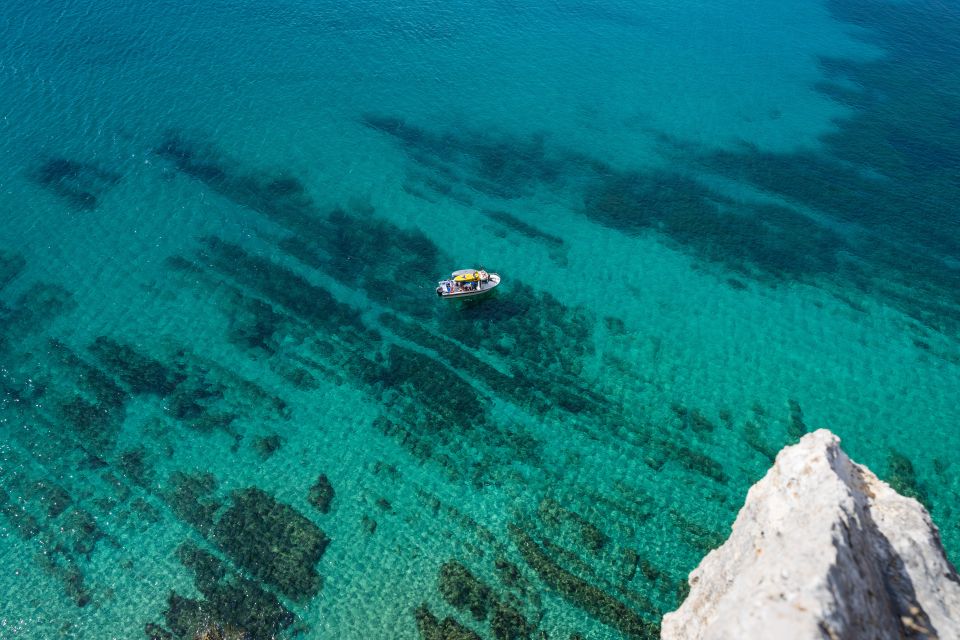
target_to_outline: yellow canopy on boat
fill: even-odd
[[[480,276],[479,272],[474,272],[470,273],[457,275],[452,279],[457,282],[471,282],[480,280]]]

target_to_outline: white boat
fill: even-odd
[[[439,296],[445,298],[463,298],[485,294],[499,285],[501,280],[499,274],[488,272],[482,269],[464,269],[454,271],[449,279],[439,281],[436,291]]]

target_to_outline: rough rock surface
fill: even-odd
[[[907,638],[960,638],[960,580],[941,547],[938,531],[919,501],[899,495],[866,468],[851,461],[839,446],[839,439],[825,429],[805,435],[798,444],[782,449],[769,473],[751,489],[724,545],[708,554],[689,577],[691,592],[678,610],[663,617],[662,638],[666,640],[775,638],[779,639],[879,640]]]

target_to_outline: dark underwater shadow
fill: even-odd
[[[927,328],[956,336],[960,330],[960,271],[954,259],[960,252],[960,183],[955,178],[960,170],[960,79],[945,70],[960,67],[960,12],[947,4],[831,0],[827,6],[836,19],[860,27],[859,37],[883,50],[884,56],[867,61],[824,57],[820,62],[826,78],[816,86],[820,92],[852,109],[851,115],[835,120],[835,130],[821,137],[822,149],[782,153],[765,152],[746,144],[738,149],[703,153],[694,161],[709,170],[784,198],[858,230],[857,239],[838,248],[843,258],[835,284],[875,296],[895,306]]]

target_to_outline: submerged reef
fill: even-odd
[[[261,360],[298,390],[315,390],[322,380],[354,384],[372,396],[386,409],[377,426],[421,459],[442,459],[449,474],[458,475],[471,468],[475,481],[503,464],[503,455],[491,455],[480,464],[456,464],[465,452],[456,442],[494,439],[516,459],[533,461],[538,455],[539,443],[527,433],[491,419],[492,398],[503,397],[536,412],[562,411],[602,421],[617,409],[580,378],[584,359],[592,355],[591,318],[577,309],[569,309],[550,295],[518,282],[519,295],[503,304],[466,306],[461,314],[423,304],[420,281],[430,281],[451,262],[435,243],[418,230],[405,229],[376,215],[372,208],[324,210],[317,206],[304,185],[287,173],[250,169],[222,155],[212,146],[172,133],[157,148],[157,153],[190,178],[238,204],[259,213],[286,231],[285,235],[264,237],[284,259],[271,260],[242,246],[213,237],[204,238],[195,256],[177,256],[168,264],[222,299],[230,329],[230,341]],[[363,317],[362,309],[341,302],[316,276],[326,277],[370,297],[385,309],[375,323]],[[535,233],[507,213],[493,215],[496,220]],[[493,333],[513,338],[493,344],[484,337]],[[287,346],[280,348],[281,336],[286,336]],[[482,379],[484,386],[468,382]]]
[[[629,638],[645,640],[658,637],[659,629],[657,624],[644,620],[638,613],[610,594],[557,564],[544,549],[532,536],[518,526],[510,525],[509,530],[515,544],[526,563],[535,571],[542,581],[570,602],[604,623],[618,630]]]
[[[416,609],[414,613],[418,631],[422,640],[483,640],[478,634],[450,617],[440,620],[432,614],[427,605],[423,604]]]
[[[851,461],[840,448],[838,438],[824,429],[804,436],[798,444],[782,449],[766,476],[751,488],[728,538],[718,549],[711,551],[689,577],[690,593],[678,610],[663,617],[663,640],[777,637],[796,640],[818,637],[845,638],[952,638],[960,634],[960,578],[941,547],[938,530],[919,501],[900,495],[866,468]]]
[[[308,497],[308,501],[319,511],[324,514],[329,513],[335,494],[334,488],[326,474],[320,474],[315,483],[311,486]]]
[[[183,381],[183,376],[172,371],[162,363],[147,355],[140,353],[130,345],[121,343],[101,335],[88,347],[91,353],[135,394],[147,394],[166,395],[174,391],[179,383]]]
[[[170,178],[247,210],[250,234],[179,243],[157,288],[199,301],[222,341],[192,348],[183,336],[103,335],[79,341],[37,334],[74,306],[72,294],[57,285],[23,283],[26,263],[15,254],[0,254],[0,290],[21,293],[1,306],[0,352],[20,369],[0,383],[10,400],[0,411],[34,430],[15,434],[25,478],[3,477],[0,516],[77,606],[99,605],[114,595],[85,570],[105,552],[124,554],[131,535],[162,532],[184,575],[173,575],[145,631],[148,637],[191,639],[310,637],[321,632],[297,621],[321,608],[322,565],[348,566],[355,543],[409,562],[430,562],[426,544],[441,539],[450,554],[428,570],[436,583],[401,608],[402,633],[432,639],[542,640],[557,611],[574,610],[577,628],[549,633],[551,638],[657,637],[661,615],[685,597],[687,564],[722,543],[744,477],[758,477],[780,449],[810,431],[798,397],[752,412],[704,406],[659,387],[632,358],[660,358],[661,337],[638,337],[629,320],[569,305],[534,282],[511,281],[512,295],[451,308],[424,303],[422,284],[449,267],[452,258],[425,233],[396,223],[369,205],[322,208],[295,170],[264,171],[175,132],[155,148]],[[548,146],[546,138],[428,131],[399,119],[370,117],[364,123],[399,142],[417,165],[409,180],[427,196],[484,202],[477,223],[559,260],[567,246],[516,199],[548,189],[561,193],[583,219],[626,234],[660,234],[723,276],[718,280],[739,291],[756,288],[753,277],[771,283],[834,277],[844,269],[845,241],[788,207],[745,207],[684,173],[626,172]],[[337,428],[309,409],[336,409],[339,393],[381,414],[352,424],[386,462],[356,466],[356,478],[343,483],[336,464],[308,468],[281,491],[231,477],[231,470],[273,469],[335,449]],[[922,500],[937,493],[923,466],[891,448],[886,467],[896,488]],[[480,508],[488,492],[510,498],[512,511],[491,525]],[[649,488],[668,475],[678,495],[665,499]],[[222,459],[225,465],[197,469],[195,452]],[[318,523],[344,534],[344,544],[332,545]],[[610,472],[601,488],[589,476],[603,465]],[[427,538],[424,547],[401,548],[411,534]],[[562,437],[544,433],[543,425],[563,425]],[[241,378],[241,371],[263,372],[257,383]],[[793,237],[813,238],[818,251]],[[711,509],[687,509],[699,501]]]
[[[35,182],[64,200],[73,208],[79,210],[91,210],[97,207],[104,194],[122,179],[121,175],[103,168],[95,163],[79,161],[61,157],[53,157],[47,159],[32,171],[31,175]]]
[[[487,622],[490,636],[495,640],[530,640],[536,629],[536,624],[528,621],[527,616],[520,610],[531,607],[514,593],[499,593],[474,575],[466,566],[457,561],[452,560],[443,564],[438,574],[438,591],[446,603],[463,613],[468,613],[476,626]],[[451,617],[439,622],[424,603],[414,613],[422,640],[433,638],[477,638],[486,637]]]
[[[294,616],[277,598],[252,581],[238,575],[214,555],[190,543],[186,543],[177,550],[178,559],[194,577],[194,584],[203,597],[199,599],[187,598],[171,592],[164,616],[167,628],[177,640],[193,640],[197,638],[248,639],[272,638],[294,622]],[[155,625],[148,625],[148,636],[151,629]]]
[[[574,151],[549,146],[542,136],[517,137],[467,130],[434,132],[394,116],[367,114],[361,119],[365,125],[396,140],[420,171],[412,174],[406,187],[412,194],[430,199],[439,197],[461,202],[473,191],[506,203],[544,188],[581,203],[580,210],[589,220],[629,235],[657,233],[706,262],[722,266],[735,273],[775,282],[832,274],[838,270],[840,252],[850,249],[840,235],[801,212],[785,206],[734,200],[681,171],[666,169],[632,171],[619,169]],[[487,209],[485,215],[508,230],[556,249],[563,241],[515,215],[498,209]]]
[[[439,576],[439,590],[444,599],[452,606],[461,611],[468,611],[476,622],[481,622],[489,619],[490,632],[494,640],[528,640],[536,628],[519,609],[523,606],[514,596],[498,597],[492,588],[481,581],[459,562],[451,561],[442,565]]]
[[[481,582],[463,565],[454,561],[443,564],[439,576],[439,590],[444,599],[451,605],[460,610],[468,610],[477,621],[486,619],[493,600],[493,595],[489,587]]]
[[[826,79],[816,87],[826,96],[851,108],[851,115],[837,120],[838,130],[822,137],[822,148],[783,153],[767,152],[747,143],[730,149],[707,149],[659,134],[664,165],[640,170],[619,167],[551,144],[543,134],[515,135],[490,130],[434,129],[392,114],[366,113],[360,122],[394,141],[411,160],[404,191],[430,202],[449,201],[467,209],[481,209],[501,237],[509,233],[551,248],[550,256],[557,259],[558,238],[538,229],[536,221],[503,211],[513,207],[517,199],[539,192],[553,193],[593,222],[628,235],[655,235],[694,257],[699,267],[715,271],[732,287],[743,291],[753,279],[769,285],[797,282],[821,287],[861,314],[869,311],[850,296],[850,291],[869,293],[917,319],[918,344],[925,344],[922,330],[960,332],[960,273],[952,266],[957,250],[957,222],[950,204],[960,198],[954,176],[958,167],[955,82],[924,83],[926,61],[957,57],[949,25],[957,22],[938,6],[907,6],[884,2],[885,12],[872,11],[862,0],[832,0],[827,6],[836,17],[874,34],[870,43],[890,53],[870,62],[825,57],[820,60]],[[734,195],[720,186],[725,180],[749,184],[759,192],[756,196]],[[903,23],[924,36],[904,38]],[[916,282],[926,283],[923,294],[916,292]]]
[[[0,293],[10,283],[16,279],[26,267],[26,260],[21,254],[9,252],[0,248]]]
[[[263,490],[254,487],[233,492],[232,503],[216,525],[213,536],[217,544],[240,566],[274,587],[285,596],[295,601],[308,599],[319,591],[322,582],[315,567],[330,541],[322,530],[291,507],[276,500]]]

